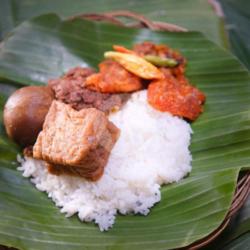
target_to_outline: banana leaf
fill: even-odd
[[[183,1],[169,0],[131,0],[127,1],[117,0],[93,0],[89,1],[79,0],[74,0],[73,5],[71,1],[65,0],[0,0],[0,39],[12,31],[12,29],[23,21],[36,16],[52,12],[57,14],[64,18],[80,13],[103,12],[107,12],[117,10],[128,10],[140,13],[153,20],[158,21],[171,22],[185,27],[190,30],[194,30],[204,32],[208,38],[223,46],[224,42],[224,27],[219,18],[215,14],[212,8],[206,0],[187,0]]]
[[[191,148],[193,159],[193,169],[190,175],[179,183],[164,186],[161,191],[162,197],[161,202],[155,206],[147,217],[135,215],[118,216],[115,225],[110,231],[103,233],[92,223],[80,223],[77,217],[65,218],[45,194],[40,192],[16,170],[15,156],[20,150],[6,138],[2,124],[0,143],[0,244],[21,249],[126,249],[134,250],[148,249],[169,249],[183,247],[209,234],[221,224],[230,206],[236,185],[239,171],[250,169],[250,79],[248,72],[235,57],[206,38],[200,33],[195,32],[179,33],[156,32],[145,29],[133,29],[117,27],[113,25],[82,20],[63,21],[53,13],[32,19],[21,24],[5,39],[0,48],[0,78],[9,80],[0,86],[1,92],[0,99],[1,113],[7,96],[16,86],[12,82],[25,85],[34,84],[45,84],[49,78],[57,77],[76,65],[96,67],[103,58],[103,52],[111,49],[112,44],[121,44],[130,48],[134,43],[149,40],[158,43],[164,43],[181,51],[188,60],[187,74],[192,83],[206,93],[207,99],[204,112],[199,119],[192,124],[193,133]]]

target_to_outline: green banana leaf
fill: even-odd
[[[96,67],[103,58],[103,52],[111,49],[112,44],[121,44],[130,48],[134,43],[149,40],[158,43],[165,43],[181,51],[188,60],[188,66],[187,75],[193,83],[206,93],[207,99],[204,112],[199,119],[192,124],[194,134],[192,138],[191,150],[193,157],[193,169],[190,175],[179,183],[163,186],[162,191],[162,201],[155,206],[147,217],[135,215],[118,216],[115,225],[110,231],[103,233],[92,223],[80,223],[76,216],[71,218],[65,218],[46,195],[36,190],[31,183],[16,170],[17,163],[15,161],[16,153],[20,151],[7,139],[2,126],[0,141],[0,244],[23,249],[126,249],[134,250],[146,249],[171,249],[185,246],[207,235],[219,226],[223,220],[230,206],[236,185],[238,174],[241,169],[250,169],[250,79],[248,71],[242,66],[234,56],[205,38],[202,34],[196,32],[180,33],[155,32],[145,29],[129,29],[103,23],[95,23],[83,20],[67,21],[61,21],[56,15],[51,14],[38,17],[24,23],[16,28],[10,36],[0,46],[0,77],[8,79],[8,83],[0,84],[1,94],[0,99],[1,113],[8,94],[16,87],[11,81],[17,82],[21,84],[45,84],[49,78],[57,77],[69,69],[77,65]]]
[[[158,21],[171,22],[175,24],[183,26],[189,29],[204,32],[208,38],[223,46],[224,42],[224,28],[221,27],[222,24],[220,19],[215,14],[212,8],[209,4],[207,0],[187,0],[183,1],[169,0],[131,0],[127,1],[117,0],[93,0],[89,1],[79,0],[74,0],[74,2],[67,0],[0,0],[0,39],[13,29],[15,26],[28,19],[42,14],[46,14],[52,12],[57,14],[64,18],[80,13],[103,12],[107,12],[117,10],[128,10],[140,13],[153,20]]]

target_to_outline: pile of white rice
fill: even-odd
[[[133,213],[137,213],[147,215],[151,207],[161,200],[160,185],[173,182],[177,182],[191,171],[191,156],[188,148],[190,143],[191,128],[187,122],[170,114],[157,111],[150,106],[147,102],[146,91],[142,91],[132,95],[132,97],[122,109],[122,110],[111,115],[110,119],[121,131],[120,137],[116,143],[110,155],[104,174],[100,180],[96,182],[90,182],[78,177],[62,176],[49,175],[42,161],[34,160],[30,158],[22,159],[19,170],[23,171],[23,176],[30,177],[37,189],[47,192],[50,197],[66,216],[71,216],[77,212],[81,221],[94,221],[99,227],[101,231],[109,229],[114,223],[117,212],[122,214]]]

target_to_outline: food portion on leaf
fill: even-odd
[[[193,121],[203,112],[203,104],[205,101],[205,95],[195,87],[191,85],[185,75],[186,59],[178,52],[165,45],[157,45],[151,42],[143,42],[134,46],[133,51],[117,44],[113,46],[114,51],[109,51],[104,53],[104,57],[109,59],[99,64],[100,72],[89,76],[85,84],[86,88],[97,91],[107,93],[131,92],[145,88],[145,80],[147,80],[148,88],[148,101],[153,107],[163,112],[169,112],[174,115],[180,116]]]
[[[198,118],[198,117],[203,111],[203,104],[205,101],[205,95],[195,87],[191,85],[185,75],[186,59],[178,52],[165,45],[157,45],[150,42],[143,42],[143,43],[135,45],[133,49],[135,53],[143,57],[150,62],[159,67],[164,76],[164,77],[159,80],[155,80],[150,83],[148,87],[148,101],[153,107],[163,112],[170,112],[171,114],[186,118],[192,121]]]
[[[30,176],[39,189],[46,192],[68,217],[77,212],[80,219],[86,221],[95,221],[103,231],[112,227],[117,213],[127,214],[132,212],[147,215],[151,207],[160,200],[160,185],[179,181],[191,171],[191,155],[188,149],[192,131],[189,123],[181,118],[193,121],[203,112],[203,104],[205,100],[205,95],[195,87],[191,85],[185,75],[186,60],[181,54],[164,45],[157,45],[150,42],[139,43],[131,50],[119,45],[113,45],[114,50],[103,53],[105,58],[99,65],[99,73],[90,68],[76,67],[71,69],[62,76],[56,79],[50,79],[47,87],[30,87],[32,93],[22,93],[29,88],[24,88],[16,92],[9,100],[6,105],[5,122],[7,133],[22,146],[27,146],[24,150],[24,158],[20,161],[21,165],[20,170],[24,171],[25,176]],[[28,113],[34,120],[32,126],[37,128],[36,133],[31,130],[31,140],[26,140],[27,134],[23,134],[22,140],[17,139],[14,128],[19,126],[19,130],[27,124],[27,128],[31,128]],[[14,111],[21,109],[20,116],[15,116],[11,110],[11,103],[14,103]],[[20,101],[14,96],[20,96],[22,92]]]
[[[72,133],[73,127],[68,128],[69,122],[65,122],[56,131],[47,129],[46,134],[53,133],[56,137],[51,146],[46,142],[44,150],[54,148],[48,152],[49,158],[45,158],[54,161],[55,155],[60,157],[55,161],[60,163],[62,157],[67,158],[67,166],[54,165],[28,157],[22,160],[20,169],[26,177],[31,177],[33,182],[39,190],[47,192],[49,196],[67,217],[77,214],[80,220],[89,222],[94,221],[99,227],[101,231],[110,229],[114,225],[117,213],[147,215],[152,207],[161,200],[161,185],[181,181],[191,170],[191,161],[192,157],[189,148],[192,130],[189,123],[184,120],[169,113],[157,111],[147,101],[147,89],[133,93],[124,106],[119,111],[109,114],[108,118],[120,131],[120,135],[110,153],[101,178],[97,172],[86,176],[85,170],[92,165],[82,166],[80,170],[84,171],[84,178],[77,176],[72,176],[72,172],[80,169],[70,165],[78,164],[80,158],[74,159],[83,145],[79,144],[80,140],[84,138],[83,130],[84,124],[77,124],[79,133]],[[69,136],[60,136],[60,130]],[[94,136],[89,138],[89,142],[96,140]],[[63,150],[55,144],[62,144]],[[97,171],[103,169],[99,167]],[[98,150],[95,154],[99,155]],[[74,112],[83,112],[83,110]],[[71,156],[74,150],[75,154]],[[168,201],[171,206],[171,200]]]

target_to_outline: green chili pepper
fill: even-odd
[[[157,56],[151,55],[147,55],[143,57],[145,58],[144,59],[153,64],[156,66],[169,67],[174,67],[178,65],[178,61],[174,60],[176,59],[170,58],[165,58]]]

